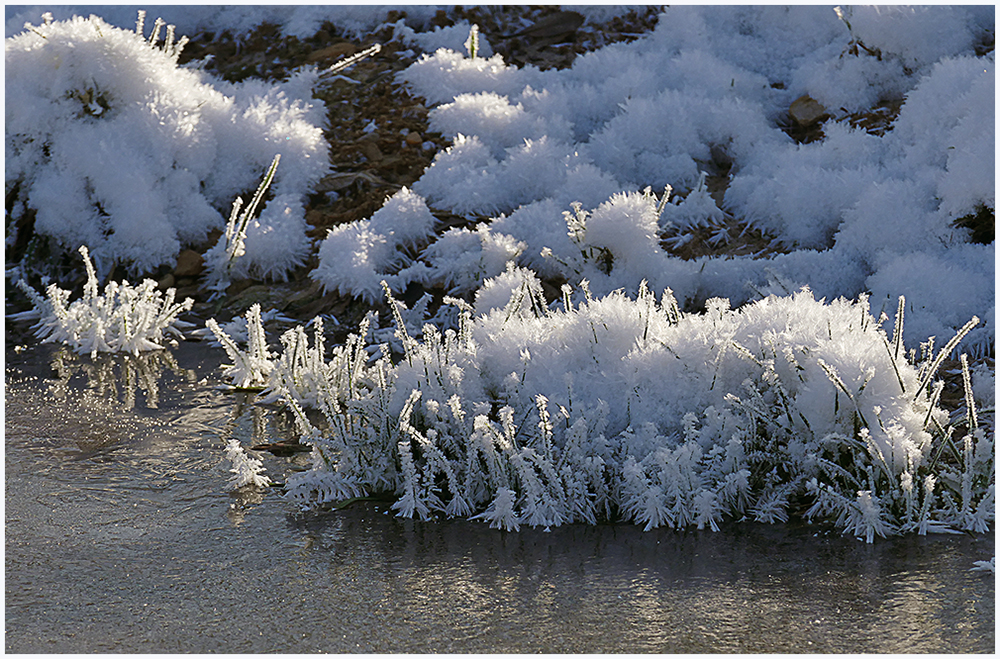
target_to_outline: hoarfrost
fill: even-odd
[[[100,265],[123,261],[136,274],[173,262],[182,246],[196,244],[225,223],[219,211],[240,193],[252,188],[275,154],[283,155],[283,166],[273,186],[276,197],[247,228],[248,253],[240,266],[257,275],[281,279],[302,260],[308,248],[302,198],[328,169],[326,142],[318,125],[324,120],[307,100],[316,72],[305,69],[277,87],[254,81],[236,85],[214,80],[203,73],[176,66],[183,41],[156,43],[156,37],[117,28],[93,16],[46,23],[6,40],[5,190],[21,201],[21,212],[36,211],[34,232],[50,237],[70,251],[87,244]]]
[[[940,363],[962,336],[917,364],[905,359],[900,326],[890,341],[871,313],[866,300],[824,303],[805,290],[788,297],[770,297],[733,311],[726,300],[710,300],[705,315],[682,314],[669,290],[658,298],[643,284],[636,299],[619,292],[573,305],[568,292],[561,312],[546,307],[539,282],[530,271],[509,266],[507,272],[481,287],[474,310],[464,305],[458,332],[424,325],[422,341],[410,338],[393,298],[403,359],[395,363],[384,355],[371,363],[364,348],[367,325],[325,359],[320,329],[311,348],[302,329],[290,330],[282,340],[284,352],[268,363],[283,365],[264,378],[268,400],[282,399],[296,415],[302,441],[314,446],[313,470],[289,477],[290,496],[308,506],[338,500],[347,492],[395,492],[399,515],[429,518],[437,514],[469,516],[503,529],[624,518],[645,526],[716,528],[726,518],[750,515],[761,521],[785,521],[792,506],[811,501],[808,518],[826,520],[866,540],[899,532],[985,528],[995,518],[992,492],[993,436],[972,424],[957,466],[933,459],[945,438],[946,413],[936,405],[941,388],[929,385]],[[305,412],[310,406],[323,412],[326,430],[320,430]]]

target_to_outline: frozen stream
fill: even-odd
[[[8,652],[769,652],[993,652],[995,648],[995,575],[968,570],[996,553],[994,537],[965,535],[895,538],[870,545],[808,525],[727,524],[720,532],[643,531],[633,525],[572,526],[507,534],[467,520],[423,523],[392,517],[386,504],[360,503],[337,512],[301,515],[274,490],[257,496],[226,492],[225,441],[235,435],[247,445],[289,433],[237,397],[214,389],[222,352],[189,343],[174,352],[177,363],[134,369],[107,357],[97,367],[47,346],[15,353],[8,342],[5,399],[6,536],[5,647]],[[280,477],[291,459],[265,456],[270,476]]]

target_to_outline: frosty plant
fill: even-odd
[[[479,48],[479,28],[477,24],[473,24],[470,28],[470,30],[468,38],[464,44],[468,52],[470,59],[476,59]]]
[[[169,288],[165,294],[157,290],[157,283],[149,278],[135,288],[126,281],[107,283],[103,294],[99,294],[97,277],[86,247],[82,246],[79,250],[86,266],[87,278],[82,298],[69,303],[71,292],[51,283],[46,290],[47,297],[43,297],[22,279],[17,284],[30,298],[34,309],[12,316],[16,319],[37,317],[36,336],[46,342],[60,341],[79,354],[90,353],[93,358],[98,352],[127,352],[137,355],[142,351],[160,349],[168,337],[183,338],[180,330],[191,325],[177,319],[180,314],[191,309],[194,300],[188,298],[180,303],[175,303],[175,289]]]
[[[243,352],[218,324],[215,319],[209,319],[205,324],[216,336],[233,363],[224,367],[224,374],[231,379],[235,387],[243,389],[261,389],[267,382],[267,378],[273,367],[272,356],[267,347],[267,342],[261,317],[260,304],[254,304],[247,312],[247,350]]]
[[[165,264],[172,265],[183,246],[198,246],[214,230],[226,226],[222,211],[239,195],[255,187],[260,174],[278,153],[282,158],[282,170],[271,183],[272,199],[260,202],[259,213],[241,224],[238,244],[245,253],[230,264],[231,275],[280,278],[302,262],[310,247],[304,218],[306,195],[329,169],[328,146],[322,135],[323,112],[310,101],[319,75],[312,67],[295,72],[286,82],[272,86],[253,79],[234,85],[195,69],[177,66],[184,39],[176,39],[173,27],[158,20],[147,37],[142,14],[134,31],[117,28],[95,17],[46,22],[5,40],[5,191],[11,207],[7,221],[8,245],[25,244],[25,266],[43,267],[31,257],[51,248],[57,254],[87,244],[103,276],[102,264],[122,263],[135,273],[149,272]]]
[[[230,276],[235,260],[244,255],[246,251],[245,243],[247,227],[271,183],[277,170],[280,159],[280,154],[274,157],[249,205],[243,210],[243,200],[240,196],[235,200],[224,232],[217,243],[205,255],[205,261],[209,274],[207,278],[207,287],[218,295],[225,291],[230,284]]]
[[[292,499],[310,507],[366,494],[394,492],[399,515],[426,519],[439,514],[477,518],[503,529],[614,519],[629,520],[645,526],[716,528],[726,518],[781,522],[796,513],[831,523],[866,540],[895,533],[987,528],[994,518],[993,439],[976,419],[969,393],[969,433],[956,444],[945,412],[937,406],[941,385],[931,385],[935,371],[976,319],[936,354],[929,346],[919,360],[901,354],[902,321],[890,341],[870,313],[866,299],[823,303],[806,290],[785,298],[770,297],[734,311],[725,300],[710,300],[705,315],[682,314],[668,289],[659,299],[643,285],[634,300],[618,292],[574,305],[567,290],[560,310],[546,306],[539,282],[529,271],[514,268],[485,285],[474,307],[461,302],[458,330],[424,327],[422,340],[412,338],[402,325],[396,329],[405,354],[396,364],[385,354],[372,362],[366,357],[365,328],[325,359],[320,329],[311,347],[303,330],[288,331],[267,380],[268,400],[282,400],[294,413],[303,441],[313,446],[313,469],[289,476],[287,492]],[[507,305],[486,302],[507,290]],[[321,412],[322,424],[305,412],[309,407]]]
[[[227,458],[232,465],[230,472],[234,474],[229,480],[229,490],[235,490],[245,486],[263,487],[271,483],[270,478],[262,474],[263,464],[260,459],[248,454],[237,439],[230,439],[225,450]]]

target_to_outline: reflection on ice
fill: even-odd
[[[69,393],[71,380],[78,376],[86,379],[87,389],[84,396],[97,404],[105,405],[107,400],[118,401],[127,409],[136,408],[136,394],[141,391],[145,398],[145,408],[156,409],[159,404],[161,379],[169,373],[186,382],[192,383],[198,380],[194,370],[180,368],[176,359],[168,350],[159,350],[136,355],[118,353],[97,355],[93,357],[78,355],[61,346],[52,357],[51,366],[57,377],[49,385],[49,393],[57,401],[64,402]]]
[[[460,652],[837,652],[852,651],[907,652],[991,642],[984,635],[992,625],[992,591],[986,581],[955,582],[952,566],[961,572],[973,539],[906,537],[871,545],[810,525],[727,524],[719,533],[655,529],[648,532],[626,525],[576,525],[505,533],[457,520],[428,524],[390,517],[382,507],[360,505],[333,515],[306,515],[291,521],[301,552],[334,580],[343,577],[344,566],[355,562],[368,567],[391,592],[378,606],[390,618],[402,615],[406,630],[393,638],[409,651]]]

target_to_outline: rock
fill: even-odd
[[[383,159],[383,155],[377,144],[373,141],[369,140],[363,140],[360,144],[361,151],[368,160],[370,162],[377,162]]]
[[[311,227],[319,228],[324,227],[329,227],[331,224],[331,219],[330,215],[327,211],[316,209],[307,210],[305,217],[306,223]]]
[[[164,291],[175,286],[175,278],[173,274],[169,273],[164,276],[157,282],[157,286],[159,290]]]
[[[173,274],[177,279],[198,277],[204,271],[204,260],[201,254],[189,249],[180,252],[177,258],[177,262]]]
[[[584,23],[584,16],[574,11],[559,11],[540,20],[530,27],[502,38],[508,38],[521,36],[536,39],[553,39],[571,35]]]
[[[789,109],[789,113],[793,121],[801,127],[806,127],[814,125],[823,119],[829,116],[824,106],[806,94],[793,101]]]
[[[422,135],[418,132],[414,131],[408,133],[405,137],[406,144],[412,147],[420,146],[423,142]]]

